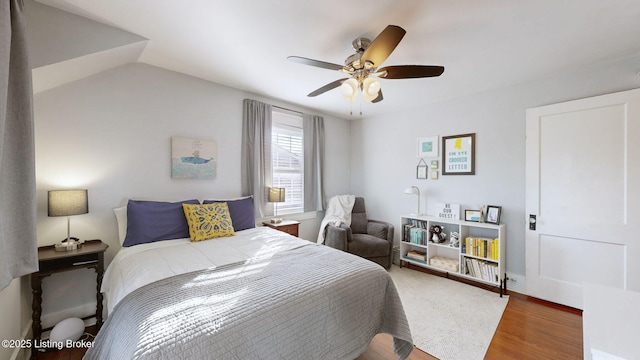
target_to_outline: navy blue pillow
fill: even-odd
[[[183,203],[192,204],[199,204],[198,199],[194,199],[178,202],[163,202],[149,201],[129,200],[127,207],[127,235],[122,246],[126,247],[163,240],[167,240],[185,238],[189,238],[189,230],[187,221],[182,206]]]
[[[234,231],[239,231],[256,227],[255,226],[255,219],[253,197],[249,196],[250,197],[232,200],[204,200],[202,204],[208,204],[218,202],[226,202],[228,206]]]

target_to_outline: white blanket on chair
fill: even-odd
[[[325,229],[328,225],[339,226],[343,223],[350,227],[351,222],[351,214],[355,201],[355,195],[338,195],[330,198],[324,219],[322,220],[317,241],[318,244],[323,244],[325,237],[324,238]]]

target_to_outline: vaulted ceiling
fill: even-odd
[[[41,3],[83,16],[149,39],[137,61],[180,72],[243,90],[348,118],[351,109],[369,116],[511,85],[615,59],[640,55],[640,1],[634,0],[448,0],[352,0],[347,2],[338,0],[194,0],[186,1],[164,0],[36,0]],[[287,60],[287,56],[294,55],[340,64],[352,53],[351,42],[362,35],[374,39],[389,24],[399,25],[408,32],[384,65],[424,64],[445,66],[444,75],[434,78],[397,80],[381,79],[384,101],[376,104],[357,102],[352,105],[342,98],[340,89],[331,90],[317,97],[306,97],[309,92],[345,76],[337,71],[302,65]]]

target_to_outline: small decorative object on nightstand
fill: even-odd
[[[33,336],[31,358],[34,359],[37,357],[37,352],[33,345],[39,342],[42,332],[51,329],[42,329],[40,317],[42,310],[42,279],[55,273],[78,269],[95,269],[97,274],[96,293],[97,305],[95,314],[84,318],[87,319],[95,316],[97,329],[99,330],[102,324],[102,320],[103,306],[102,302],[103,298],[100,291],[104,269],[104,254],[108,246],[100,240],[86,240],[82,247],[77,249],[63,252],[56,251],[55,245],[38,247],[39,271],[31,274],[31,284],[33,297],[32,304],[32,326]]]
[[[279,223],[275,224],[270,222],[263,222],[263,225],[289,234],[298,237],[299,235],[299,222],[290,220],[284,220]]]

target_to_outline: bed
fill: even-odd
[[[388,273],[379,265],[353,255],[307,241],[267,227],[248,226],[234,231],[234,235],[195,242],[188,237],[123,246],[106,270],[102,287],[107,303],[108,318],[97,335],[93,347],[86,352],[85,359],[353,359],[363,352],[377,332],[393,335],[394,349],[400,359],[405,359],[413,349],[410,331],[397,291]],[[116,215],[122,239],[122,208]],[[127,217],[132,220],[130,210]]]

